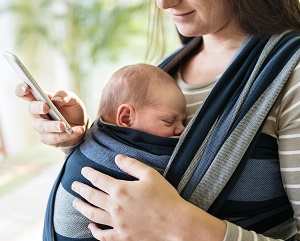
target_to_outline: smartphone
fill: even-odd
[[[29,85],[30,88],[33,95],[37,100],[46,102],[49,106],[50,107],[49,116],[54,120],[62,121],[66,126],[66,132],[71,135],[74,133],[71,126],[69,124],[55,106],[45,93],[44,93],[40,87],[28,71],[24,66],[17,56],[13,54],[8,52],[4,52],[4,54],[3,54],[5,58],[15,71],[22,81]]]

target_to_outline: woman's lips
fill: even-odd
[[[183,14],[173,13],[175,14],[169,13],[169,14],[175,22],[183,22],[187,20],[193,15],[195,11],[190,11],[192,12],[182,13]]]

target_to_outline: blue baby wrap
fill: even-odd
[[[95,241],[87,231],[86,226],[89,221],[83,217],[75,214],[71,207],[67,207],[76,196],[69,188],[74,179],[87,183],[80,174],[80,170],[84,166],[100,167],[101,171],[128,180],[134,180],[122,172],[113,164],[113,153],[110,161],[105,157],[110,156],[110,152],[128,151],[130,155],[147,164],[160,163],[153,167],[162,172],[168,181],[175,187],[182,197],[219,218],[228,220],[246,229],[250,229],[262,234],[268,232],[269,237],[276,237],[275,233],[279,233],[278,238],[287,239],[294,235],[295,229],[292,210],[288,199],[281,183],[276,139],[261,133],[261,129],[267,116],[282,88],[300,59],[300,34],[291,32],[269,38],[263,38],[259,36],[252,36],[220,78],[200,109],[196,113],[179,140],[167,138],[166,142],[156,146],[152,145],[152,136],[133,131],[133,137],[124,129],[117,130],[113,127],[103,126],[104,130],[99,139],[93,136],[94,129],[99,127],[99,123],[94,125],[87,135],[85,142],[76,149],[67,161],[58,178],[50,195],[45,223],[44,236],[44,241],[57,240],[68,240]],[[172,74],[176,72],[184,60],[192,56],[201,47],[201,38],[195,38],[166,59],[159,67]],[[60,212],[59,207],[66,207],[70,212],[70,220],[75,224],[81,222],[85,225],[69,226],[63,218],[56,222],[57,231],[53,227],[53,214],[55,209]],[[89,151],[90,146],[86,146],[89,140],[95,141],[95,146]],[[72,236],[59,236],[58,232],[66,234],[72,229]],[[100,156],[96,150],[98,145],[104,149]],[[261,190],[255,189],[257,183],[264,183],[259,187],[266,188]],[[109,144],[102,144],[102,138],[110,140]],[[79,161],[75,165],[72,160],[72,155]],[[158,142],[165,140],[158,137]],[[55,207],[55,203],[63,204]],[[256,192],[251,192],[253,186]],[[152,152],[145,151],[144,147]],[[120,148],[121,143],[125,146]],[[74,177],[70,176],[77,173]],[[161,157],[165,158],[163,162]]]
[[[114,157],[118,154],[123,154],[135,158],[159,171],[162,174],[178,141],[178,137],[170,138],[160,137],[131,129],[105,124],[99,120],[96,120],[91,128],[87,131],[84,142],[73,151],[66,161],[53,187],[50,197],[47,210],[44,228],[44,241],[56,240],[59,241],[74,241],[78,240],[85,241],[95,240],[86,226],[91,222],[72,207],[72,202],[75,197],[79,197],[76,193],[71,190],[71,186],[74,181],[78,181],[91,185],[81,174],[81,169],[86,166],[91,167],[116,178],[127,180],[134,180],[136,179],[125,173],[117,167],[114,161]]]

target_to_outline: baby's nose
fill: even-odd
[[[174,136],[178,136],[182,134],[185,128],[183,124],[180,124],[176,129],[175,127],[175,131]]]

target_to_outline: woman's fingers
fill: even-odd
[[[89,219],[93,222],[100,224],[109,225],[107,226],[112,226],[111,218],[109,214],[106,211],[96,207],[92,206],[89,204],[79,199],[75,199],[73,202],[73,207]]]
[[[82,139],[85,132],[83,127],[74,127],[72,128],[74,132],[71,136],[65,132],[59,132],[58,130],[58,133],[52,132],[47,132],[47,131],[43,133],[39,131],[40,135],[40,141],[45,144],[52,146],[59,147],[72,146],[78,144]],[[47,127],[52,130],[57,127],[53,127],[52,122],[54,121],[50,121],[50,123],[51,127]],[[61,130],[63,129],[61,126],[56,128],[62,128]]]
[[[119,168],[130,175],[140,180],[146,180],[153,175],[158,175],[158,172],[148,166],[137,160],[121,154],[120,154],[115,157],[115,161]]]
[[[71,92],[61,90],[57,92],[51,97],[52,101],[71,126],[82,126],[86,128],[88,124],[88,118],[85,107],[83,103],[77,95]]]
[[[48,120],[49,119],[36,118],[34,122],[34,129],[40,133],[47,133],[51,132],[52,133],[60,133],[64,131],[66,127],[64,123],[60,121]]]
[[[105,192],[94,189],[94,188],[87,185],[86,184],[75,181],[72,185],[72,190],[79,194],[81,196],[91,204],[100,208],[101,209],[106,210],[110,207],[107,205],[109,202],[109,195],[106,193]]]
[[[95,238],[102,240],[118,241],[123,240],[142,240],[150,234],[153,240],[161,240],[165,232],[170,229],[170,224],[164,220],[175,220],[182,212],[182,205],[183,200],[179,195],[174,187],[167,182],[158,172],[135,159],[119,155],[116,158],[117,165],[123,170],[133,176],[137,177],[140,180],[130,181],[118,180],[93,169],[88,167],[82,169],[83,176],[89,180],[97,189],[81,183],[75,183],[73,187],[75,191],[90,203],[90,205],[85,203],[79,202],[74,204],[75,208],[86,217],[95,222],[105,224],[114,228],[110,230],[102,230],[96,225],[89,226]]]
[[[93,223],[92,223],[90,224],[89,224],[88,228],[89,228],[92,234],[96,239],[101,240],[103,239],[104,230],[102,230],[98,228],[97,224]],[[108,232],[110,232],[113,230],[108,230]],[[109,240],[108,238],[107,240]]]
[[[49,117],[47,115],[50,109],[48,105],[45,102],[41,101],[33,101],[28,104],[28,111],[33,118],[40,118],[49,119]]]
[[[105,224],[103,225],[113,226],[111,216],[106,210],[106,208],[108,208],[107,204],[109,204],[109,195],[101,191],[95,189],[85,184],[78,182],[74,182],[72,185],[72,190],[79,194],[86,200],[90,203],[89,204],[79,199],[75,199],[73,202],[73,207],[86,217],[92,221],[99,224]]]
[[[106,193],[110,195],[112,194],[110,190],[114,190],[115,183],[119,181],[120,183],[120,180],[118,180],[112,177],[98,171],[92,168],[88,167],[84,167],[81,172],[83,176],[87,179],[96,187]]]
[[[27,84],[23,83],[21,83],[17,85],[15,89],[15,94],[19,97],[26,100],[31,101],[35,100],[35,99],[30,90],[30,88]]]
[[[125,238],[124,237],[120,238],[119,237],[118,233],[117,233],[116,229],[107,229],[105,230],[99,229],[98,225],[94,223],[90,223],[88,227],[90,230],[92,234],[96,239],[101,241],[102,240],[116,241],[119,240],[125,240]]]
[[[66,127],[64,123],[59,121],[51,120],[48,115],[50,108],[45,102],[37,101],[32,94],[29,86],[25,83],[19,83],[15,89],[15,94],[19,97],[28,101],[29,101],[28,111],[32,118],[34,123],[34,129],[38,132],[41,142],[48,145],[59,147],[74,146],[81,142],[84,136],[85,131],[88,127],[88,122],[89,122],[85,107],[82,101],[74,93],[61,90],[54,94],[45,91],[45,93],[72,127],[74,134],[70,135],[65,132]]]
[[[51,101],[53,101],[53,104],[54,102],[56,106],[61,107],[59,106],[64,106],[68,107],[73,106],[79,104],[80,100],[74,93],[62,90],[59,90],[52,96]]]

